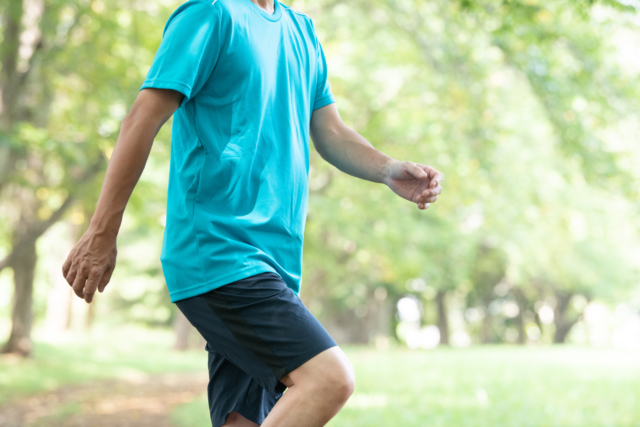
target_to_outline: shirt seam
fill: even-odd
[[[331,103],[335,102],[332,95],[325,95],[314,102],[313,112],[317,109],[330,104]],[[323,101],[324,102],[328,100],[331,101],[323,105]]]
[[[205,157],[208,153],[207,150],[203,143],[200,133],[198,125],[197,114],[197,106],[198,102],[195,96],[193,99],[193,106],[194,110],[193,119],[193,124],[196,136],[197,141],[198,139],[199,146],[203,149]]]
[[[293,9],[289,6],[284,6],[283,8],[286,10],[304,17],[310,20],[309,16],[299,11]]]
[[[249,5],[248,5],[252,11],[252,13],[255,13],[264,19],[270,22],[275,22],[273,23],[279,22],[282,18],[282,12],[284,11],[280,10],[279,17],[276,19],[272,19],[264,15],[267,13],[263,14],[260,11],[255,8],[260,9],[258,5],[253,4],[253,6]],[[280,3],[279,6],[282,10],[282,5]],[[252,3],[251,0],[246,0]]]
[[[204,278],[204,274],[205,270],[203,263],[202,264],[201,246],[200,242],[198,238],[196,228],[195,213],[197,198],[199,191],[202,179],[201,175],[202,173],[204,161],[204,157],[200,156],[200,161],[199,170],[197,176],[198,181],[196,187],[194,197],[190,207],[191,219],[191,225],[190,229],[196,244],[196,247],[201,280],[205,279]]]
[[[188,94],[182,93],[186,97],[190,98],[192,87],[189,85],[179,81],[174,80],[154,79],[148,79],[143,82],[141,89],[143,89],[146,87],[151,87],[158,88],[154,86],[157,84],[170,84],[179,86],[187,90]]]

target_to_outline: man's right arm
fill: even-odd
[[[63,266],[63,275],[78,297],[83,298],[87,303],[91,302],[96,289],[102,292],[109,281],[115,265],[116,253],[116,239],[121,223],[124,211],[133,190],[141,175],[147,160],[155,137],[162,126],[180,106],[184,95],[174,90],[149,88],[141,90],[130,111],[122,121],[120,133],[108,166],[97,206],[87,231],[71,251]]]

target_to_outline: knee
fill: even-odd
[[[289,375],[291,382],[298,387],[315,396],[317,400],[332,407],[340,407],[345,404],[354,391],[355,385],[355,376],[352,364],[341,350],[336,346],[318,355],[293,372]]]
[[[334,388],[336,392],[336,396],[340,401],[345,402],[349,399],[354,392],[355,388],[355,376],[353,372],[348,372],[341,376],[335,383]]]
[[[336,403],[343,404],[346,402],[353,393],[355,388],[355,374],[349,361],[342,361],[328,371],[322,380],[322,387],[326,390],[328,394],[332,396]]]

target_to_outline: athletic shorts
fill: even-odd
[[[208,397],[211,419],[213,427],[221,426],[230,412],[234,411],[260,425],[286,389],[280,379],[323,351],[337,345],[335,341],[295,294],[276,273],[267,272],[236,281],[203,294],[175,302],[177,306],[207,342],[209,372]]]

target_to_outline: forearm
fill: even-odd
[[[91,227],[95,232],[113,236],[117,235],[120,227],[124,211],[132,192],[142,173],[149,155],[155,137],[162,124],[158,118],[140,111],[132,111],[122,122],[120,134],[108,166],[96,210],[91,221]]]
[[[363,179],[383,184],[389,166],[397,161],[376,149],[363,137],[358,133],[346,126],[340,126],[333,129],[324,131],[316,144],[316,149],[325,160],[335,166],[340,170],[350,175]]]

